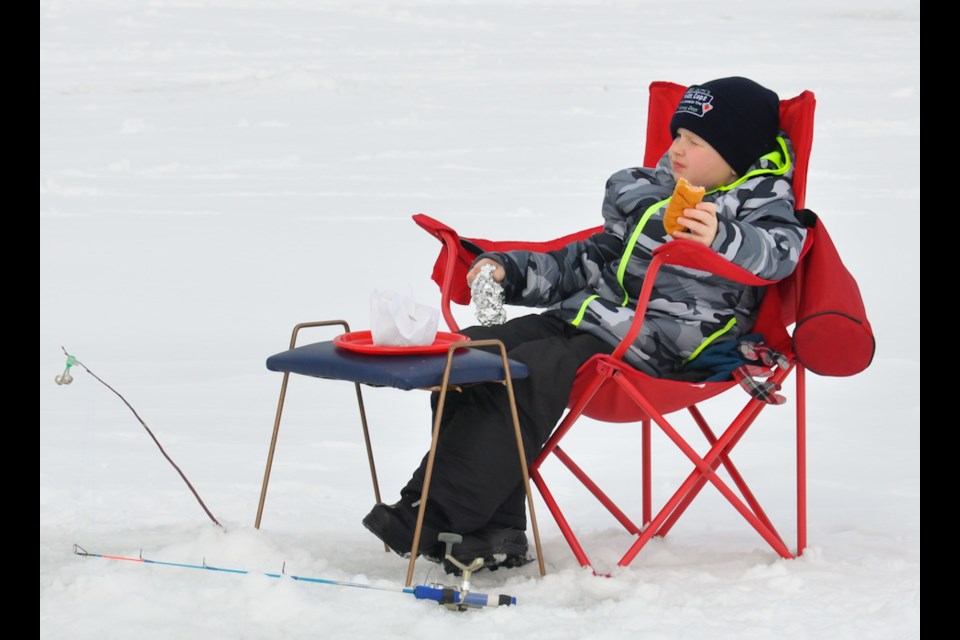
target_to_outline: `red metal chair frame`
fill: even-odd
[[[784,558],[794,558],[728,455],[768,404],[752,398],[718,437],[696,405],[735,386],[736,382],[690,383],[653,378],[637,371],[622,361],[621,357],[640,329],[656,273],[665,264],[681,265],[713,272],[749,284],[765,284],[762,280],[734,267],[712,252],[704,252],[702,246],[688,241],[674,241],[655,253],[637,307],[638,311],[630,331],[612,355],[594,357],[580,368],[569,405],[569,411],[530,468],[530,474],[581,566],[593,566],[539,470],[550,455],[555,455],[607,509],[629,533],[639,536],[619,561],[617,566],[628,566],[651,537],[666,535],[707,482],[712,483],[758,533]],[[610,422],[640,422],[642,443],[642,526],[637,526],[560,446],[560,442],[582,416]],[[774,371],[771,381],[780,384],[796,369],[797,521],[797,556],[806,546],[805,402],[805,372],[785,342],[774,337],[778,332],[759,323],[756,330],[790,359],[790,367]],[[652,518],[651,422],[656,423],[693,464],[695,468],[656,515]],[[707,440],[711,448],[701,457],[664,415],[686,408]],[[779,283],[767,283],[774,291],[768,292],[769,306],[780,306]],[[740,492],[740,497],[715,472],[722,465]]]
[[[795,322],[797,304],[803,284],[803,264],[787,279],[777,282],[763,280],[729,262],[701,244],[676,239],[656,250],[638,300],[633,325],[613,354],[596,356],[580,368],[568,406],[569,410],[530,468],[531,476],[581,566],[593,566],[539,470],[550,455],[556,456],[628,532],[638,537],[617,564],[626,567],[653,536],[665,536],[709,481],[781,557],[794,558],[806,548],[806,461],[805,370],[793,353],[787,328]],[[727,427],[717,432],[707,422],[697,405],[735,386],[737,382],[691,383],[652,378],[641,373],[622,361],[623,354],[639,333],[657,273],[667,263],[708,271],[741,283],[769,286],[753,330],[764,335],[765,341],[790,359],[790,367],[774,370],[771,381],[781,384],[796,371],[797,527],[796,554],[790,551],[729,457],[731,452],[767,405],[752,398]],[[633,522],[559,444],[582,416],[609,422],[640,422],[642,451],[642,527]],[[481,251],[519,249],[548,250],[594,233],[601,228],[593,228],[543,243],[498,242],[460,237],[452,228],[421,214],[413,218],[444,244],[432,275],[442,289],[442,313],[452,331],[458,326],[450,311],[450,302],[470,303],[464,276],[474,256]],[[655,423],[692,463],[695,468],[659,511],[653,516],[651,488],[651,422]],[[793,181],[798,210],[804,205],[808,161],[812,142],[815,96],[809,90],[781,103],[781,126],[790,135],[797,156]],[[650,91],[645,167],[655,165],[671,142],[668,122],[686,87],[668,82],[653,82]],[[710,449],[701,456],[664,416],[686,408],[707,440]],[[739,495],[716,472],[722,465]],[[804,250],[809,249],[814,235],[809,234]]]

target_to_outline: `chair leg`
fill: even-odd
[[[692,472],[681,486],[620,560],[617,566],[628,566],[644,546],[660,529],[663,524],[693,487],[705,472],[702,464],[698,464],[698,469]],[[783,557],[788,559],[794,557],[780,540],[773,535],[739,499],[732,493],[728,487],[713,474],[709,474],[710,480],[727,499],[768,543]],[[694,458],[704,462],[694,454]]]
[[[757,406],[742,412],[734,424],[740,424],[742,420],[743,425],[727,447],[718,454],[717,458],[710,465],[714,471],[722,464],[739,490],[744,500],[763,525],[782,542],[782,538],[777,531],[728,455],[740,440],[757,417],[764,406],[757,403]],[[701,476],[691,491],[678,506],[656,534],[665,537],[672,527],[698,494],[707,481],[705,476]],[[711,447],[717,444],[717,438],[696,406],[688,408]]]
[[[532,466],[535,470],[539,468],[553,450],[558,446],[559,442],[566,434],[581,415],[587,405],[594,397],[607,378],[598,376],[582,394],[578,402],[570,408],[566,415],[543,446],[540,453]]]
[[[690,475],[683,491],[684,497],[699,480],[706,477],[762,537],[784,558],[794,558],[777,534],[769,529],[760,519],[713,471],[713,461],[720,452],[728,450],[727,445],[720,440],[708,453],[704,458],[699,458],[693,450],[688,447],[684,452],[697,467]],[[680,448],[685,449],[678,434],[674,433],[676,439],[671,437]],[[670,508],[676,508],[676,504]]]
[[[531,474],[549,510],[553,516],[572,551],[582,566],[590,566],[589,560],[556,501],[548,489],[539,471],[540,467],[550,454],[556,452],[559,442],[570,429],[609,376],[598,376],[585,391],[575,405],[569,408],[568,412],[543,446],[540,453],[531,466]],[[581,472],[577,477],[582,479],[586,476]]]
[[[732,440],[740,434],[746,425],[735,421],[725,432],[704,458],[700,457],[659,413],[650,404],[645,398],[627,385],[622,385],[624,389],[694,464],[695,468],[681,487],[620,561],[621,567],[629,564],[639,551],[660,527],[701,478],[706,477],[768,543],[784,558],[794,557],[779,538],[773,534],[724,482],[714,473],[711,465],[722,452],[728,451]]]
[[[562,513],[554,497],[543,480],[539,471],[535,469],[531,473],[531,477],[535,483],[544,501],[554,517],[563,535],[579,563],[583,567],[588,567],[592,566],[590,561],[571,528],[568,521]]]
[[[642,459],[642,508],[643,526],[646,527],[650,524],[652,517],[652,471],[651,430],[651,422],[648,417],[642,420],[642,449],[641,453]]]
[[[642,529],[634,524],[630,518],[617,507],[614,503],[563,450],[561,447],[556,447],[553,452],[557,457],[573,474],[615,518],[629,533],[639,535]]]
[[[805,382],[805,368],[798,364],[796,368],[797,437],[797,556],[801,556],[807,545],[807,521],[806,502],[807,498],[806,475],[806,405]]]

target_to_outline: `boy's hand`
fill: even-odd
[[[685,209],[681,217],[676,220],[689,231],[677,230],[672,237],[691,240],[701,243],[709,247],[717,236],[718,222],[716,215],[717,207],[715,203],[700,202],[695,208]]]
[[[488,258],[484,258],[475,264],[467,274],[467,284],[472,287],[474,279],[479,275],[481,267],[487,264],[493,265],[495,268],[492,275],[494,280],[498,283],[502,283],[505,277],[505,269],[501,264],[494,260]]]

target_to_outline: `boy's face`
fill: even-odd
[[[686,178],[692,185],[705,187],[709,191],[732,181],[736,178],[736,174],[719,153],[702,138],[684,128],[680,128],[669,150],[669,158],[675,179]]]

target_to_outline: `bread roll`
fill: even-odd
[[[673,194],[667,205],[663,218],[665,232],[671,236],[677,231],[687,231],[687,228],[677,222],[677,218],[683,214],[684,209],[695,208],[697,204],[701,202],[705,194],[705,188],[691,185],[685,178],[681,178],[677,183]]]

